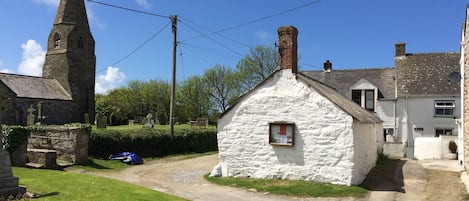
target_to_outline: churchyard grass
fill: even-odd
[[[259,192],[267,192],[273,194],[290,196],[301,197],[364,197],[367,195],[368,191],[364,188],[356,186],[350,186],[336,185],[316,182],[306,181],[277,180],[269,179],[236,178],[228,177],[209,177],[208,174],[203,177],[209,181],[215,184],[248,189],[254,189]]]
[[[177,200],[184,200],[184,199],[174,196],[155,191],[142,187],[124,182],[96,176],[62,171],[38,169],[30,169],[14,167],[13,170],[15,176],[19,177],[20,181],[20,185],[26,186],[28,192],[39,194],[41,196],[35,200],[41,201],[52,200],[57,201],[94,200],[107,201],[130,200],[138,200],[142,201],[147,200],[166,200],[170,201]]]

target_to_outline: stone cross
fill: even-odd
[[[27,120],[27,125],[29,126],[34,125],[35,121],[35,115],[33,113],[37,110],[33,108],[35,107],[33,106],[35,105],[31,104],[27,111],[28,111]]]

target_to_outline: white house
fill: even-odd
[[[372,68],[333,70],[330,61],[325,62],[324,71],[308,71],[303,73],[336,89],[341,93],[368,110],[374,113],[384,121],[382,135],[387,135],[388,143],[384,144],[384,153],[396,157],[403,157],[414,158],[414,140],[420,137],[429,137],[433,140],[448,144],[448,140],[436,139],[441,135],[449,135],[456,140],[458,132],[458,126],[455,120],[459,118],[461,105],[459,83],[449,80],[449,74],[459,73],[459,53],[406,53],[404,42],[396,44],[395,67],[389,68]],[[435,151],[427,149],[440,149],[446,146],[427,146],[423,145],[421,150],[417,150],[418,153],[443,153],[438,156],[424,156],[422,157],[442,158],[447,149]]]
[[[297,28],[290,26],[278,28],[279,40],[279,59],[280,69],[276,71],[252,90],[241,96],[237,102],[218,119],[218,143],[220,163],[213,170],[211,176],[265,178],[318,181],[336,184],[349,185],[360,184],[364,179],[369,171],[375,164],[377,157],[377,137],[382,136],[382,121],[376,116],[358,105],[332,88],[297,71]]]

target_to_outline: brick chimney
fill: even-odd
[[[332,70],[332,64],[329,60],[325,60],[327,61],[324,63],[324,72],[331,72]]]
[[[281,69],[291,69],[293,73],[297,73],[297,59],[298,61],[297,52],[297,42],[298,30],[293,26],[285,26],[283,27],[279,27],[278,29],[279,45],[278,43],[279,53],[279,64]]]
[[[405,56],[406,54],[406,49],[405,51],[406,44],[402,42],[398,43],[396,43],[395,46],[395,57]]]

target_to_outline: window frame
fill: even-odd
[[[435,135],[433,136],[438,137],[441,135],[447,135],[446,132],[447,134],[449,130],[451,133],[449,136],[453,136],[453,132],[454,128],[435,128]],[[443,131],[444,134],[439,134],[438,131],[439,130]]]
[[[454,100],[435,100],[434,103],[434,116],[437,117],[453,117],[455,116],[454,113],[456,107],[455,102]],[[439,111],[441,112],[438,112]]]
[[[273,122],[269,123],[269,143],[270,145],[281,146],[292,146],[294,145],[295,133],[295,124],[290,122]],[[283,134],[276,134],[274,133],[275,131],[280,132],[284,129],[285,134],[284,134],[286,138],[281,138]],[[282,139],[286,139],[287,141],[286,142],[282,142]]]
[[[375,110],[375,90],[371,89],[367,89],[369,90],[364,90],[364,94],[365,98],[364,108],[368,110],[368,111],[372,111],[373,113]],[[367,101],[369,100],[368,97],[367,92],[371,92],[371,98],[372,104],[372,108],[368,108],[367,105]]]

